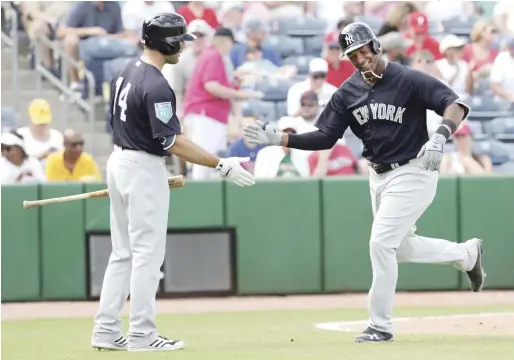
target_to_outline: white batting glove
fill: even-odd
[[[422,157],[422,167],[426,170],[432,171],[439,170],[443,157],[443,146],[446,142],[446,139],[442,134],[434,133],[430,139],[422,148],[416,157],[418,158]]]
[[[240,162],[247,162],[251,159],[248,157],[242,158],[234,157],[229,158],[222,158],[219,162],[215,169],[218,172],[224,177],[228,178],[241,187],[250,186],[254,185],[255,181],[253,175],[248,172],[241,166]]]
[[[281,142],[282,133],[275,130],[270,126],[268,124],[261,121],[257,121],[257,124],[249,124],[243,128],[244,135],[248,143],[257,145],[274,146],[280,146]]]

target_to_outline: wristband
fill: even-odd
[[[436,132],[437,133],[444,136],[447,141],[455,131],[456,131],[457,127],[455,123],[453,121],[444,119],[439,127]]]

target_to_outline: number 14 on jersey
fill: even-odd
[[[115,116],[118,105],[121,109],[119,117],[121,121],[126,121],[127,99],[128,93],[131,87],[131,83],[127,83],[125,87],[120,91],[121,86],[123,81],[123,77],[119,77],[116,82],[115,87],[116,87],[115,91],[115,95],[113,103],[112,115]],[[119,100],[118,98],[119,95]]]

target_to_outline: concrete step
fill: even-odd
[[[16,81],[16,85],[18,90],[22,89],[31,90],[37,90],[38,74],[34,71],[29,70],[25,69],[20,69],[17,74]],[[2,70],[1,76],[1,80],[2,92],[8,92],[14,90],[13,75],[12,70]],[[41,78],[40,84],[41,88],[48,89],[56,89],[51,83]]]

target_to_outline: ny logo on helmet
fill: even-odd
[[[346,44],[347,46],[353,44],[355,40],[354,41],[353,35],[349,34],[348,35],[347,34],[345,38]]]

